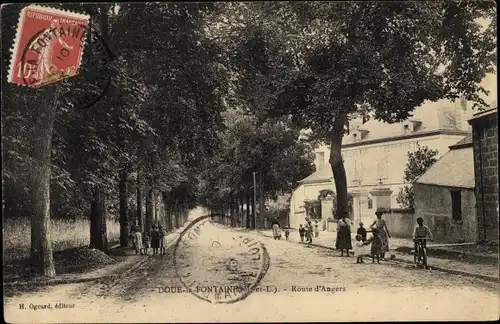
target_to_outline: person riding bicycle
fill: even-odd
[[[416,221],[418,225],[414,228],[413,237],[415,251],[417,251],[417,240],[420,240],[423,248],[426,248],[426,241],[428,236],[431,242],[433,241],[433,237],[431,232],[427,226],[425,225],[422,217],[418,217]]]

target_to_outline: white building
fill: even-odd
[[[427,102],[415,110],[414,116],[405,122],[392,124],[371,120],[364,124],[359,120],[350,121],[350,135],[344,135],[342,149],[348,184],[348,192],[357,192],[361,194],[357,202],[359,206],[354,206],[355,213],[354,217],[356,221],[361,220],[366,223],[374,218],[374,209],[372,197],[370,191],[377,187],[381,183],[392,190],[391,203],[391,208],[399,208],[396,199],[399,189],[405,185],[403,178],[408,157],[407,153],[416,150],[417,144],[439,150],[439,158],[448,151],[450,146],[462,139],[472,131],[467,121],[474,112],[466,102],[462,101],[451,102],[446,100],[435,102]],[[290,203],[290,226],[295,229],[305,222],[306,212],[304,208],[304,201],[317,199],[320,190],[327,189],[335,190],[331,168],[329,161],[330,148],[322,144],[316,151],[316,172],[300,181],[300,185],[293,192]],[[330,217],[323,212],[322,219]]]

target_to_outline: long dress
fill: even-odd
[[[158,230],[159,232],[159,248],[164,248],[165,238],[165,232],[162,228],[162,230]]]
[[[352,249],[351,235],[350,226],[350,222],[346,219],[347,220],[340,219],[338,222],[337,228],[336,249]]]
[[[378,235],[374,235],[368,239],[365,243],[366,244],[370,244],[371,242],[371,250],[370,248],[371,254],[372,256],[379,255],[381,255],[382,251],[381,248],[382,244],[382,240],[381,235],[377,234]]]
[[[376,227],[379,231],[381,242],[381,246],[380,248],[382,253],[390,251],[389,250],[389,240],[388,235],[386,229],[386,224],[384,219],[376,219],[375,223]]]
[[[358,241],[355,243],[354,250],[355,256],[362,256],[366,254],[366,250],[363,241]]]
[[[151,233],[151,246],[153,249],[157,249],[160,248],[160,232],[157,230],[153,230]]]
[[[275,238],[277,238],[281,236],[281,232],[280,227],[278,222],[274,221],[272,224],[273,236]]]
[[[143,240],[141,232],[137,231],[133,234],[134,241],[134,245],[136,250],[139,251],[143,249]]]

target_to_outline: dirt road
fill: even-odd
[[[499,285],[484,281],[419,269],[388,262],[356,264],[353,257],[341,258],[326,250],[278,241],[247,232],[220,228],[208,222],[190,238],[185,237],[176,250],[176,267],[174,267],[174,248],[170,247],[166,256],[152,258],[131,275],[114,283],[106,282],[58,286],[42,292],[6,299],[5,319],[10,322],[40,321],[49,322],[147,322],[276,321],[381,321],[404,320],[490,320],[499,318]],[[213,302],[231,301],[245,296],[245,290],[232,289],[219,295],[208,287],[251,287],[264,271],[262,279],[255,290],[245,299],[229,304],[217,304],[206,302],[203,298]],[[250,253],[252,241],[260,241],[264,246]],[[52,309],[30,309],[30,305],[45,305],[49,303]],[[73,305],[73,308],[54,308],[57,303]],[[270,262],[268,271],[263,261],[267,252]],[[194,293],[189,293],[187,284]]]

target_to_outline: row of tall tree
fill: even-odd
[[[3,77],[4,108],[2,112],[4,176],[5,193],[2,201],[6,217],[31,216],[32,269],[45,276],[55,276],[50,235],[50,217],[90,217],[90,246],[103,250],[107,248],[106,217],[114,211],[120,222],[120,243],[126,247],[131,223],[136,222],[145,230],[149,230],[154,222],[163,223],[168,230],[178,227],[186,220],[186,211],[197,205],[198,174],[205,168],[220,140],[218,136],[223,125],[221,113],[225,110],[223,99],[226,77],[218,59],[217,47],[207,42],[201,31],[201,20],[206,12],[214,9],[212,4],[167,4],[117,5],[74,4],[54,6],[78,12],[86,12],[91,16],[86,49],[82,63],[81,76],[37,89],[13,86]],[[14,40],[18,17],[23,5],[11,5],[2,11],[3,39]],[[103,72],[111,85],[100,100],[87,107],[71,104],[75,98],[99,96],[101,90],[94,87]],[[9,66],[9,47],[3,46],[4,68]],[[98,67],[105,58],[105,69]]]
[[[241,209],[253,184],[253,172],[258,172],[262,181],[260,198],[271,198],[294,187],[295,180],[310,172],[310,144],[298,141],[299,129],[312,129],[312,141],[319,139],[331,144],[331,163],[337,194],[337,218],[348,213],[347,181],[341,154],[341,143],[349,119],[360,112],[372,114],[375,119],[394,122],[405,119],[426,100],[465,98],[484,106],[480,82],[486,74],[496,69],[496,8],[492,2],[436,2],[206,2],[123,4],[65,4],[52,6],[91,14],[90,26],[109,46],[89,48],[83,58],[81,75],[37,89],[13,86],[3,77],[2,103],[4,214],[12,216],[31,215],[32,268],[43,275],[55,276],[50,239],[50,217],[77,217],[91,215],[91,245],[106,249],[105,213],[116,209],[120,219],[122,244],[126,245],[132,215],[146,230],[155,220],[179,227],[187,209],[201,203],[213,209]],[[13,42],[21,5],[13,4],[2,9],[3,73],[5,77],[10,57],[8,42]],[[100,74],[103,56],[104,51],[106,76],[112,80],[104,96],[94,104],[85,108],[66,103],[93,91]],[[100,38],[89,32],[87,44],[98,44]],[[228,107],[238,109],[233,116],[227,114]],[[143,220],[143,197],[146,206]]]
[[[208,167],[202,175],[201,202],[214,213],[221,215],[221,221],[234,226],[240,226],[249,228],[262,227],[268,214],[265,207],[266,202],[276,200],[280,196],[291,192],[297,186],[297,181],[305,177],[314,171],[313,162],[314,156],[312,152],[315,143],[301,141],[301,131],[291,127],[287,120],[259,122],[255,116],[246,113],[239,108],[225,112],[225,124],[227,128],[222,136],[221,146]]]

